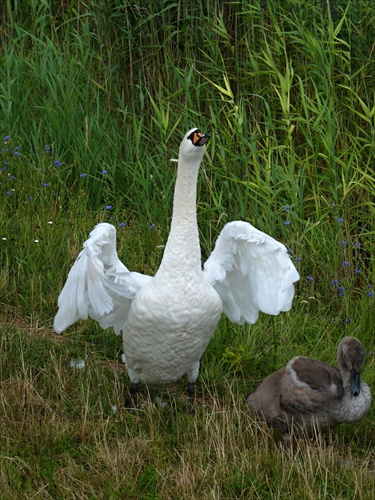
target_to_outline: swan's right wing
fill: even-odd
[[[249,223],[241,221],[235,221],[225,225],[218,238],[213,251],[204,265],[204,276],[207,282],[211,284],[222,300],[224,313],[233,322],[241,324],[247,322],[251,324],[256,322],[259,311],[276,316],[282,311],[289,311],[294,294],[294,282],[299,280],[299,275],[288,254],[285,246],[268,235],[258,230]]]
[[[153,279],[149,276],[129,271],[118,258],[116,248],[116,230],[111,224],[101,223],[94,228],[70,271],[64,287],[58,299],[59,308],[54,321],[54,329],[58,334],[80,319],[86,319],[90,317],[96,320],[104,328],[112,327],[118,335],[121,331],[125,322],[131,302],[140,288]]]

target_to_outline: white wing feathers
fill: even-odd
[[[287,253],[285,246],[246,222],[236,221],[227,224],[220,233],[213,251],[204,265],[204,278],[219,294],[223,303],[223,309],[230,321],[242,324],[246,322],[253,324],[257,320],[259,311],[272,315],[276,315],[291,308],[294,291],[293,283],[299,279],[299,275]],[[141,288],[152,280],[152,277],[129,271],[118,258],[116,248],[116,230],[111,224],[101,223],[94,228],[69,273],[67,280],[58,300],[59,309],[54,321],[54,330],[59,334],[78,320],[90,317],[98,322],[104,328],[112,327],[118,335],[123,329],[132,300]]]
[[[253,324],[257,320],[259,311],[276,316],[282,311],[288,311],[291,307],[294,291],[293,283],[299,279],[299,275],[288,254],[285,246],[266,234],[258,230],[248,223],[240,221],[235,221],[227,224],[220,233],[213,251],[204,265],[204,277],[215,289],[222,299],[224,312],[230,321],[242,324],[246,322]]]
[[[112,327],[118,335],[124,325],[132,299],[143,285],[149,282],[153,278],[129,271],[118,258],[116,248],[116,229],[111,225],[104,222],[95,226],[72,268],[69,273],[66,283],[59,297],[58,302],[59,309],[54,321],[55,332],[60,333],[79,319],[85,319],[89,316],[98,321],[103,328]]]

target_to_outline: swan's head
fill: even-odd
[[[205,146],[211,135],[203,134],[198,128],[193,128],[186,134],[180,145],[179,156],[186,160],[190,160],[200,161],[203,156],[205,150]]]

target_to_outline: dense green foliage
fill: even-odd
[[[361,423],[336,431],[334,448],[322,457],[322,448],[299,448],[294,457],[280,449],[265,431],[253,427],[240,398],[264,376],[295,354],[312,355],[335,364],[335,349],[342,334],[358,335],[368,351],[374,350],[375,165],[375,3],[364,0],[327,2],[319,0],[160,2],[94,1],[6,0],[0,7],[0,319],[2,326],[0,369],[1,487],[6,498],[89,498],[193,498],[193,494],[216,498],[277,498],[291,495],[297,498],[371,498],[375,491],[371,459],[375,430],[373,411]],[[185,404],[171,388],[169,406],[162,411],[146,405],[139,415],[129,415],[122,409],[126,377],[116,368],[122,341],[87,321],[57,341],[51,329],[57,298],[70,267],[92,227],[101,220],[112,222],[118,229],[119,256],[129,268],[152,275],[157,270],[169,229],[175,165],[168,160],[176,157],[180,138],[194,125],[212,136],[199,178],[198,212],[203,258],[207,257],[224,222],[241,218],[286,243],[301,275],[292,311],[276,318],[262,317],[254,327],[236,327],[224,318],[202,361],[201,407],[194,421],[185,418]],[[374,388],[374,358],[370,356],[363,377]],[[69,359],[82,357],[88,361],[82,372],[69,369]],[[352,460],[350,473],[338,456]],[[111,404],[122,410],[112,415]]]

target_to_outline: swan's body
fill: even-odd
[[[172,383],[186,375],[190,384],[194,384],[198,376],[199,361],[209,342],[223,311],[231,321],[254,323],[260,310],[273,315],[290,309],[294,293],[294,283],[299,276],[283,245],[245,222],[233,222],[226,225],[220,234],[214,250],[202,270],[200,246],[196,216],[196,188],[199,165],[209,136],[201,134],[196,128],[187,133],[180,146],[171,228],[161,264],[154,278],[131,272],[118,260],[116,249],[116,230],[111,224],[102,223],[95,227],[70,272],[59,298],[59,309],[54,322],[55,332],[60,333],[79,319],[94,318],[103,328],[112,327],[118,335],[122,330],[127,369],[134,391],[140,381],[156,389]]]
[[[353,337],[344,337],[338,347],[338,363],[339,369],[320,361],[298,356],[293,358],[282,368],[267,377],[260,385],[257,390],[248,396],[247,400],[251,412],[254,418],[282,431],[286,440],[292,435],[297,436],[304,433],[312,437],[318,432],[324,433],[342,423],[350,423],[359,420],[369,411],[371,403],[371,392],[367,384],[360,380],[360,372],[363,366],[365,358],[365,352],[359,340]]]

